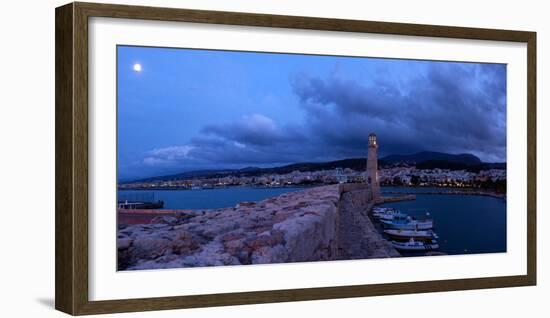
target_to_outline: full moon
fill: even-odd
[[[133,65],[133,70],[137,72],[141,72],[142,71],[142,67],[141,64],[137,63]]]

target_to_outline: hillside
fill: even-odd
[[[444,162],[457,163],[457,164],[473,166],[482,164],[482,162],[479,158],[474,155],[470,154],[452,154],[437,152],[433,152],[424,151],[413,154],[403,155],[390,155],[381,159],[387,164],[391,164],[404,163],[411,165],[415,165],[427,161],[433,161]]]

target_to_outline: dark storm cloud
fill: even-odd
[[[149,152],[144,160],[145,164],[170,166],[185,169],[213,167],[240,168],[246,166],[265,166],[308,161],[321,161],[366,156],[369,132],[375,132],[378,136],[381,156],[391,154],[405,154],[425,150],[455,153],[472,153],[487,161],[506,161],[506,70],[504,65],[449,63],[426,63],[416,72],[409,71],[404,75],[380,71],[374,78],[365,83],[336,76],[323,78],[302,74],[293,78],[290,84],[303,114],[303,118],[281,124],[263,114],[251,114],[234,121],[212,123],[204,126],[199,134],[186,145],[156,149]]]
[[[309,117],[308,128],[328,145],[338,148],[344,146],[350,149],[364,149],[369,131],[375,132],[379,137],[382,153],[407,153],[423,150],[429,150],[456,153],[466,152],[475,154],[486,160],[505,160],[506,96],[505,67],[501,65],[459,64],[438,63],[429,65],[425,72],[409,79],[404,83],[398,83],[390,78],[380,77],[371,85],[335,78],[298,78],[293,81],[293,87]]]

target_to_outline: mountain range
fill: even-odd
[[[298,163],[276,167],[269,168],[249,167],[237,169],[198,170],[163,176],[159,176],[136,180],[123,183],[162,181],[177,180],[196,177],[221,177],[230,175],[239,176],[253,176],[265,174],[285,174],[298,170],[303,171],[331,170],[337,168],[349,168],[355,170],[362,170],[366,168],[366,158],[353,158],[327,162],[312,162]],[[468,170],[477,172],[481,170],[492,169],[506,169],[506,163],[490,163],[482,162],[477,156],[470,154],[451,154],[439,152],[422,151],[414,154],[404,155],[389,155],[379,159],[378,162],[379,167],[383,168],[405,166],[415,166],[420,169],[433,169],[437,168],[455,170]]]
[[[386,163],[406,163],[414,165],[414,164],[421,163],[427,161],[444,161],[461,164],[473,166],[482,164],[482,162],[477,156],[470,154],[452,154],[437,152],[433,152],[424,151],[413,154],[405,155],[390,155],[380,159]]]

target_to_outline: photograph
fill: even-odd
[[[365,56],[350,56],[118,45],[116,49],[117,201],[110,212],[117,221],[117,271],[314,262],[356,261],[385,258],[436,257],[507,252],[507,65],[499,63],[406,59]]]

